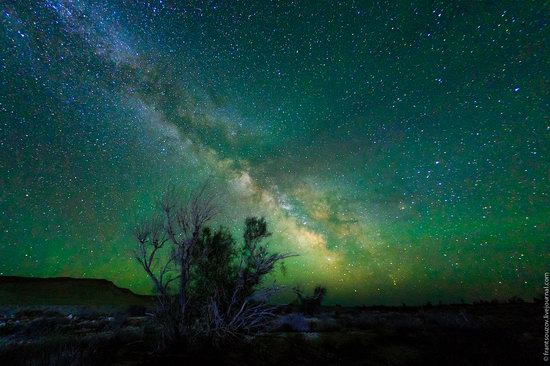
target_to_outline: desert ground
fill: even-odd
[[[4,306],[0,307],[0,365],[155,365],[198,364],[243,365],[520,365],[535,365],[542,361],[542,305],[535,303],[484,303],[473,304],[412,307],[323,307],[316,315],[305,315],[293,306],[281,306],[271,331],[253,339],[244,338],[231,340],[225,344],[193,343],[173,345],[167,348],[159,347],[154,324],[148,316],[149,307],[138,305],[127,306]]]

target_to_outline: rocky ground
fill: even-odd
[[[541,362],[543,342],[541,304],[498,304],[414,307],[345,308],[339,307],[325,308],[314,316],[302,314],[291,308],[283,308],[274,325],[273,331],[255,339],[244,339],[216,349],[210,346],[176,346],[159,352],[155,348],[155,326],[146,315],[147,309],[139,306],[122,309],[102,307],[36,307],[32,308],[8,307],[0,308],[0,365],[140,365],[202,364],[209,362],[232,365],[287,365],[291,364],[310,365],[441,365],[516,365],[537,364]]]

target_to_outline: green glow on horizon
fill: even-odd
[[[215,223],[229,226],[238,238],[246,215],[264,215],[273,231],[272,248],[301,254],[286,261],[286,273],[276,276],[281,284],[327,285],[329,301],[350,304],[393,304],[504,298],[515,295],[530,298],[542,292],[542,281],[549,254],[548,121],[550,69],[546,66],[550,49],[544,46],[549,8],[547,3],[415,5],[405,2],[364,5],[360,2],[285,3],[257,2],[208,2],[200,6],[172,5],[160,2],[84,1],[51,1],[0,5],[0,151],[1,275],[98,277],[139,292],[148,292],[152,287],[131,256],[131,226],[137,217],[147,214],[168,182],[191,188],[210,177],[215,188],[225,192],[224,212]]]

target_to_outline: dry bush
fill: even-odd
[[[277,264],[292,255],[284,253],[270,253],[265,239],[270,236],[265,219],[250,217],[246,219],[242,245],[238,244],[227,229],[221,228],[213,230],[208,225],[218,212],[216,195],[208,193],[205,186],[182,200],[174,189],[169,189],[160,201],[159,207],[161,212],[136,226],[135,235],[137,246],[135,257],[154,284],[157,295],[157,307],[152,315],[159,325],[159,343],[164,344],[180,339],[188,339],[198,336],[216,340],[258,334],[267,328],[274,317],[274,308],[268,302],[273,293],[277,291],[277,287],[265,287],[264,280],[275,268]]]

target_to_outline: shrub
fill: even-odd
[[[265,219],[252,217],[246,219],[242,245],[237,244],[228,230],[222,227],[214,230],[206,225],[218,212],[213,196],[205,194],[205,187],[183,202],[173,189],[168,191],[160,201],[161,214],[139,224],[134,231],[138,246],[134,256],[154,284],[157,294],[157,306],[154,316],[159,325],[161,343],[172,342],[190,335],[216,339],[256,334],[266,329],[274,316],[274,308],[267,303],[276,288],[262,288],[264,278],[273,271],[276,264],[291,255],[280,253],[270,253],[264,239],[270,236]]]
[[[320,286],[322,285],[318,285],[314,288],[313,295],[309,296],[305,296],[302,291],[298,286],[294,288],[294,292],[296,293],[298,302],[303,312],[310,315],[314,315],[320,311],[323,300],[326,295],[327,291],[326,287]]]

